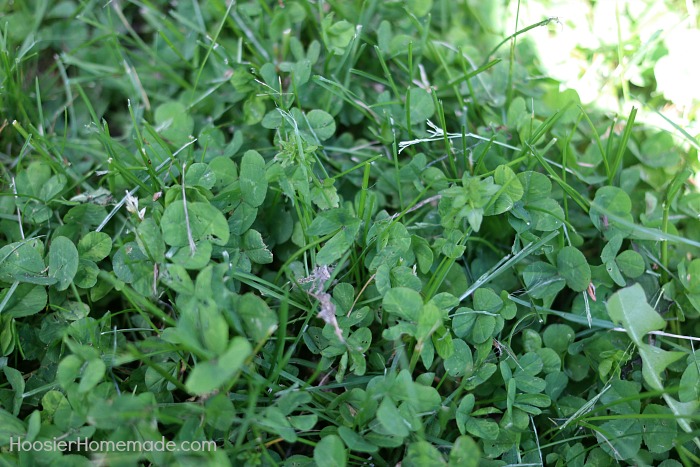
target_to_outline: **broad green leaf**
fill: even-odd
[[[567,443],[567,447],[565,457],[565,465],[568,467],[585,467],[586,455],[587,453],[584,447],[581,443],[577,443],[570,447]]]
[[[452,309],[456,308],[459,304],[459,299],[452,294],[445,292],[440,292],[435,295],[430,299],[428,303],[432,303],[445,315],[449,314]]]
[[[228,342],[229,332],[226,321],[222,314],[217,310],[216,303],[211,299],[192,297],[188,297],[180,303],[183,311],[176,328],[167,328],[163,334],[163,339],[169,342],[183,344],[192,351],[204,357],[212,358],[225,354]]]
[[[222,189],[234,183],[238,178],[238,170],[235,163],[228,157],[220,156],[213,159],[209,164],[209,170],[214,174],[215,182],[214,189]],[[237,135],[241,135],[238,131]]]
[[[542,338],[541,333],[529,328],[523,330],[522,336],[522,340],[523,350],[526,352],[534,352],[538,350],[542,347]]]
[[[386,20],[382,20],[377,29],[377,40],[379,49],[382,53],[387,54],[390,52],[390,43],[393,36],[392,27],[390,22]]]
[[[406,3],[407,8],[414,14],[418,17],[423,17],[429,13],[433,5],[433,0],[408,0]]]
[[[675,150],[676,146],[672,134],[667,132],[655,132],[648,135],[648,137],[643,139],[640,150],[635,152],[635,156],[646,166],[656,168],[677,166],[680,157],[677,151]]]
[[[434,445],[427,441],[418,441],[409,445],[406,456],[401,463],[403,467],[443,467],[447,465],[440,452]]]
[[[132,283],[146,277],[152,280],[152,263],[149,262],[147,257],[141,251],[136,242],[128,242],[121,247],[114,255],[112,259],[112,264],[114,272],[119,279],[127,283]]]
[[[213,247],[210,241],[199,241],[195,242],[196,249],[194,255],[188,246],[180,247],[172,247],[165,256],[169,261],[179,265],[187,269],[194,269],[198,270],[207,266],[210,261]]]
[[[551,400],[547,395],[536,393],[531,393],[529,394],[517,394],[513,407],[513,413],[514,419],[524,427],[529,425],[529,421],[523,414],[535,415],[539,415],[543,412],[541,409],[549,407],[551,404]]]
[[[651,418],[646,418],[642,420],[644,432],[643,437],[644,442],[650,452],[657,453],[662,453],[670,450],[674,447],[677,434],[677,423],[673,419],[668,417],[672,416],[672,411],[666,407],[654,404],[648,404],[642,413],[653,417]],[[652,416],[658,415],[658,419]]]
[[[312,430],[318,421],[318,416],[314,414],[309,415],[298,415],[289,417],[290,424],[296,429],[300,431],[308,431]]]
[[[385,397],[380,404],[377,413],[377,419],[386,431],[393,436],[404,437],[408,436],[409,432],[406,422],[399,412],[391,398]]]
[[[643,288],[639,283],[619,291],[612,295],[606,303],[608,314],[613,322],[622,324],[627,333],[636,345],[644,344],[643,338],[648,332],[663,329],[666,324],[664,320],[648,303]]]
[[[23,282],[32,283],[40,285],[49,285],[57,282],[57,278],[45,276],[45,267],[42,255],[39,251],[40,243],[35,240],[28,240],[26,241],[11,243],[0,248],[0,280],[11,283],[16,281]]]
[[[532,226],[535,230],[547,232],[559,229],[563,225],[564,213],[559,203],[554,198],[543,198],[530,202],[526,207],[532,218]]]
[[[518,310],[516,305],[513,301],[509,300],[509,292],[505,291],[501,291],[500,298],[504,305],[499,311],[499,313],[504,320],[509,320],[513,319],[516,315]]]
[[[161,263],[164,262],[165,257],[165,247],[160,226],[156,223],[155,219],[149,217],[140,222],[137,228],[136,240],[142,252],[150,259],[155,262]]]
[[[76,378],[80,375],[81,368],[84,363],[82,359],[75,355],[71,354],[60,360],[57,369],[56,380],[65,390],[70,383],[74,382]]]
[[[14,396],[12,399],[12,411],[13,415],[18,415],[22,405],[24,389],[25,389],[25,383],[21,372],[9,366],[4,366],[2,369],[6,379],[10,383]]]
[[[348,283],[344,282],[336,285],[333,289],[333,297],[337,303],[339,310],[348,311],[351,307],[354,301],[355,295],[355,291],[353,286]]]
[[[616,284],[622,287],[626,286],[627,284],[615,260],[612,260],[605,263],[605,269]]]
[[[227,430],[233,424],[236,413],[233,403],[225,394],[220,393],[207,400],[204,404],[206,412],[205,415],[206,423],[211,427],[220,430]]]
[[[233,235],[242,235],[250,228],[257,218],[259,211],[257,207],[253,207],[246,203],[241,203],[235,208],[233,213],[228,220],[230,231]]]
[[[41,186],[41,190],[39,192],[39,197],[45,201],[51,201],[62,191],[66,184],[66,177],[62,174],[58,174],[60,175],[55,175],[47,180],[45,184]]]
[[[545,394],[555,401],[562,395],[568,384],[569,380],[566,374],[562,371],[558,371],[547,374],[545,378],[546,385],[545,390]]]
[[[498,424],[495,421],[488,419],[469,417],[465,422],[465,432],[471,434],[472,436],[486,440],[494,440],[498,438],[500,431]]]
[[[181,247],[189,245],[187,223],[189,219],[189,225],[193,241],[208,240],[217,245],[224,245],[228,242],[230,233],[227,221],[223,214],[211,204],[204,202],[186,202],[188,216],[185,215],[185,203],[181,200],[176,200],[166,207],[161,220],[161,227],[163,234],[163,239],[168,245]]]
[[[277,316],[261,298],[252,293],[246,293],[237,300],[237,313],[240,317],[247,335],[258,344],[269,338],[272,333],[277,329],[278,321]]]
[[[523,202],[527,204],[538,200],[547,198],[550,194],[552,189],[551,181],[547,177],[547,176],[538,172],[530,171],[522,172],[517,175],[523,188]]]
[[[87,416],[94,427],[103,430],[116,430],[121,427],[128,426],[151,419],[148,414],[153,414],[157,409],[153,395],[148,393],[142,393],[137,395],[129,393],[125,393],[120,395],[115,395],[111,397],[108,403],[96,404],[91,404]]]
[[[645,343],[638,344],[638,352],[642,358],[642,374],[646,382],[652,387],[660,391],[664,389],[662,374],[668,366],[686,355],[684,352],[677,352],[667,351],[657,347]]]
[[[528,352],[520,358],[518,362],[519,364],[516,369],[515,374],[524,373],[532,376],[537,375],[541,371],[544,366],[541,357],[534,352]]]
[[[58,312],[57,316],[61,319],[68,321],[75,321],[84,319],[88,316],[90,311],[90,307],[87,303],[71,300],[67,300],[63,302]]]
[[[479,344],[486,342],[491,338],[496,328],[496,318],[489,315],[477,314],[475,322],[473,327],[471,336],[474,343]]]
[[[603,233],[606,238],[612,238],[617,235],[627,236],[631,232],[630,228],[621,224],[613,219],[608,218],[608,212],[628,222],[632,222],[631,208],[632,208],[631,200],[628,194],[620,188],[612,186],[605,186],[597,190],[589,212],[590,219],[596,227]]]
[[[421,124],[432,117],[435,111],[433,99],[428,92],[421,88],[415,88],[409,89],[409,94],[406,101],[410,101],[409,111],[410,115],[411,125]]]
[[[511,168],[505,165],[501,165],[496,168],[494,175],[494,182],[501,186],[491,202],[490,207],[485,210],[485,215],[495,215],[503,213],[513,208],[515,202],[519,201],[523,197],[524,191],[523,185]]]
[[[616,419],[604,423],[595,430],[599,445],[612,457],[623,460],[632,458],[637,455],[641,447],[643,430],[641,421],[633,419]]]
[[[566,246],[559,251],[557,258],[557,268],[560,276],[564,277],[568,287],[577,292],[585,291],[591,282],[591,269],[587,262],[585,257],[581,251],[574,247],[570,246]]]
[[[194,295],[195,287],[193,282],[186,270],[182,266],[174,264],[167,264],[165,269],[161,274],[161,278],[164,283],[179,294],[188,295]]]
[[[665,393],[664,399],[668,406],[674,414],[676,418],[676,422],[688,433],[693,433],[693,428],[689,421],[692,418],[697,414],[700,409],[700,400],[693,400],[686,402],[679,402],[671,396]]]
[[[437,390],[433,387],[413,382],[411,383],[406,382],[399,388],[395,387],[391,394],[411,405],[414,411],[419,413],[426,412],[431,412],[437,410],[441,405],[441,397]],[[406,381],[411,377],[406,374]],[[401,371],[408,373],[405,369]]]
[[[423,308],[423,301],[419,293],[414,290],[403,287],[397,287],[389,290],[385,295],[382,304],[384,311],[397,316],[406,320],[414,322],[418,320],[420,313]]]
[[[432,341],[434,346],[437,353],[440,358],[445,359],[449,358],[454,352],[454,347],[451,332],[444,325],[440,325],[437,329],[432,335]]]
[[[423,341],[435,332],[442,323],[442,315],[439,309],[434,304],[430,303],[424,305],[422,311],[418,313],[418,318],[415,338],[420,341]]]
[[[351,335],[348,339],[348,344],[353,351],[361,353],[367,352],[371,344],[372,340],[372,334],[368,327],[361,327],[351,334]]]
[[[266,264],[271,263],[273,259],[273,255],[263,241],[261,234],[257,230],[250,229],[244,234],[241,246],[247,257],[253,262],[257,264]]]
[[[478,445],[471,436],[462,435],[456,439],[450,452],[448,465],[451,467],[477,467],[479,464],[479,460],[481,457],[481,453]]]
[[[49,277],[55,278],[57,282],[55,286],[57,290],[64,290],[69,287],[78,269],[79,259],[78,251],[72,241],[66,237],[60,236],[53,239],[50,246],[49,255]]]
[[[617,254],[621,246],[623,240],[622,236],[614,236],[606,243],[602,251],[600,256],[603,263],[607,263],[615,260]]]
[[[552,349],[548,348],[543,348],[536,351],[537,355],[539,355],[542,360],[544,367],[543,371],[547,374],[556,371],[558,371],[561,367],[562,360],[557,352]]]
[[[343,442],[339,436],[335,435],[326,435],[321,440],[314,448],[314,460],[318,466],[339,467],[344,467],[347,463],[347,454]]]
[[[38,197],[43,187],[51,177],[51,169],[49,165],[38,161],[34,161],[28,165],[26,169],[18,173],[15,181],[19,193],[24,194],[33,195]]]
[[[546,374],[556,371],[558,371],[561,367],[562,360],[561,359],[557,352],[552,349],[548,348],[538,349],[535,353],[541,358],[543,365],[543,370]]]
[[[41,416],[44,411],[34,410],[31,414],[27,419],[27,432],[25,440],[31,442],[35,441],[37,436],[41,429]]]
[[[263,128],[270,129],[276,129],[282,126],[284,120],[282,115],[277,108],[267,112],[260,124]]]
[[[510,104],[507,111],[506,116],[506,123],[512,128],[517,128],[520,121],[524,120],[528,120],[531,118],[531,114],[527,110],[527,106],[524,98],[520,96],[513,98]]]
[[[477,317],[477,314],[471,308],[461,307],[456,312],[452,320],[452,329],[456,336],[461,338],[465,338],[470,335]]]
[[[292,443],[296,442],[298,438],[295,430],[292,426],[287,417],[276,407],[272,406],[265,409],[264,416],[255,422],[267,430],[277,434],[286,441]]]
[[[336,125],[332,116],[323,110],[315,109],[306,114],[306,119],[311,133],[320,141],[324,141],[332,137],[336,129]]]
[[[570,344],[574,341],[575,335],[574,331],[569,325],[556,323],[548,326],[544,331],[543,335],[542,335],[545,346],[556,351],[558,354],[564,354],[567,350]]]
[[[2,408],[0,408],[0,444],[7,446],[11,439],[22,439],[26,432],[26,428],[23,422]]]
[[[475,405],[475,396],[471,393],[465,395],[462,399],[459,404],[455,415],[458,428],[462,434],[466,433],[465,425],[466,421],[470,418]]]
[[[264,202],[267,192],[268,185],[265,170],[265,161],[261,155],[253,150],[248,150],[243,156],[240,168],[240,187],[242,200],[253,207],[258,207]]]
[[[335,208],[319,213],[313,220],[306,231],[306,234],[310,236],[323,236],[331,233],[347,225],[351,225],[357,223],[358,221],[346,208]]]
[[[330,52],[336,55],[342,55],[352,39],[355,33],[355,27],[347,21],[343,20],[333,23],[331,15],[326,16],[322,22],[323,31],[327,42],[326,43]]]
[[[529,296],[533,298],[543,298],[555,296],[558,292],[564,288],[565,284],[565,279],[559,276],[557,268],[548,263],[539,261],[528,265],[523,272],[522,276],[526,286]]]
[[[78,224],[88,228],[99,225],[105,218],[107,214],[105,207],[89,203],[85,203],[80,205],[72,207],[68,211],[63,218],[64,223],[69,224]]]
[[[403,258],[407,255],[410,250],[411,242],[411,237],[406,227],[402,223],[397,222],[381,232],[378,236],[376,244],[377,252],[368,267],[370,271],[374,271],[383,264],[394,266]]]
[[[453,377],[460,377],[470,373],[473,371],[473,359],[471,350],[467,344],[467,343],[460,339],[453,339],[453,345],[454,351],[449,357],[445,359],[443,364],[446,372]]]
[[[254,125],[260,122],[264,117],[266,108],[265,103],[261,97],[256,96],[252,96],[245,100],[243,107],[243,120],[246,125]]]
[[[106,370],[106,366],[101,358],[95,358],[87,362],[87,364],[82,371],[81,380],[78,387],[78,391],[81,393],[85,393],[91,390],[99,383],[103,380]]]
[[[698,259],[694,259],[688,263],[684,261],[678,264],[678,276],[681,283],[688,292],[693,295],[700,294],[700,258]],[[0,251],[0,255],[4,249],[4,248]],[[1,254],[0,258],[2,258]]]
[[[421,273],[426,274],[432,267],[434,259],[434,254],[427,241],[423,238],[416,235],[411,235],[411,243],[413,251],[416,257],[416,262]]]
[[[346,226],[339,231],[329,240],[323,246],[316,255],[316,262],[320,265],[329,265],[339,260],[353,244],[356,236],[359,231],[361,223],[357,218],[352,223]]]
[[[47,293],[44,286],[31,284],[19,284],[5,305],[2,314],[6,314],[14,318],[19,318],[36,314],[46,307],[47,303]],[[0,294],[0,303],[4,301],[11,289],[4,289]]]
[[[611,381],[609,389],[600,397],[600,402],[604,405],[609,406],[609,410],[613,413],[624,415],[635,415],[640,413],[641,409],[641,401],[637,397],[641,390],[641,386],[638,382],[615,379]]]
[[[680,381],[680,387],[678,393],[679,398],[681,402],[695,401],[700,400],[700,365],[696,362],[691,362],[684,371]]]
[[[492,289],[482,288],[475,289],[473,301],[474,307],[477,312],[484,312],[494,314],[498,312],[503,306],[503,301]]]
[[[543,362],[537,353],[528,353],[519,358],[519,364],[516,368],[514,376],[518,389],[531,394],[542,392],[546,386],[545,380],[535,376],[540,373],[543,367]]]
[[[211,170],[207,164],[198,162],[187,167],[185,177],[185,183],[186,187],[197,186],[207,189],[213,188],[216,183],[216,174]]]
[[[177,147],[182,146],[190,140],[190,136],[194,128],[194,121],[187,111],[186,107],[179,102],[173,101],[169,101],[157,107],[154,114],[156,126],[162,137]]]
[[[338,429],[338,433],[349,450],[353,451],[369,453],[374,453],[378,451],[378,446],[372,443],[365,438],[346,426],[340,426]]]
[[[187,379],[185,385],[188,391],[195,395],[203,395],[211,392],[224,385],[239,372],[244,363],[252,352],[252,348],[249,342],[245,338],[236,336],[232,339],[226,352],[216,359],[197,363]]]
[[[644,259],[640,254],[633,250],[626,250],[618,255],[615,261],[622,273],[631,278],[636,278],[640,276],[644,273],[645,267]]]
[[[322,210],[326,210],[332,208],[337,208],[340,201],[336,188],[332,185],[328,186],[314,186],[311,190],[311,198],[314,204]]]
[[[89,232],[79,240],[77,248],[80,259],[97,262],[103,259],[109,255],[112,249],[112,241],[110,236],[103,232]]]
[[[304,84],[307,83],[311,75],[311,61],[307,59],[303,59],[294,64],[292,74],[295,86],[299,87]]]

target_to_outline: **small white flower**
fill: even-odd
[[[137,198],[130,194],[128,190],[126,192],[126,196],[125,200],[126,206],[127,211],[137,215],[142,222],[144,219],[146,209],[145,207],[139,210],[139,202]]]

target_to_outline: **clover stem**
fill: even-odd
[[[194,256],[196,252],[196,245],[193,238],[189,217],[187,206],[186,196],[185,189],[185,175],[186,163],[183,163],[182,170],[182,189],[183,205],[187,235],[191,256]]]

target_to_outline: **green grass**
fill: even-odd
[[[0,2],[0,464],[219,465],[695,465],[700,463],[700,362],[695,351],[700,333],[700,206],[695,90],[681,93],[683,60],[678,38],[698,32],[692,2],[617,2],[613,12],[599,2],[461,2],[149,1],[97,2],[84,0]],[[41,442],[146,442],[139,451],[94,445],[59,452]],[[613,19],[615,35],[594,35],[597,18]],[[559,65],[568,59],[589,71],[576,76]],[[210,443],[217,449],[187,450],[186,443]],[[558,16],[568,11],[586,22]]]

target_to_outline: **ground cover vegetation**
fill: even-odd
[[[695,32],[693,2],[568,2],[586,10],[570,22],[547,13],[559,2],[400,1],[178,1],[0,0],[0,370],[0,465],[242,465],[335,466],[700,465],[700,359],[695,350],[700,329],[700,196],[697,188],[698,144],[690,125],[698,110],[692,92],[678,93],[683,74],[677,31]],[[603,16],[615,24],[614,42],[574,45],[578,60],[596,69],[607,98],[588,103],[546,71],[551,55],[530,37],[557,42],[566,29]],[[12,449],[11,443],[88,439],[95,441],[215,441],[216,451],[91,452]],[[662,5],[679,19],[676,29],[646,35],[634,28]],[[618,5],[604,16],[602,3]],[[538,18],[524,22],[536,4]]]

